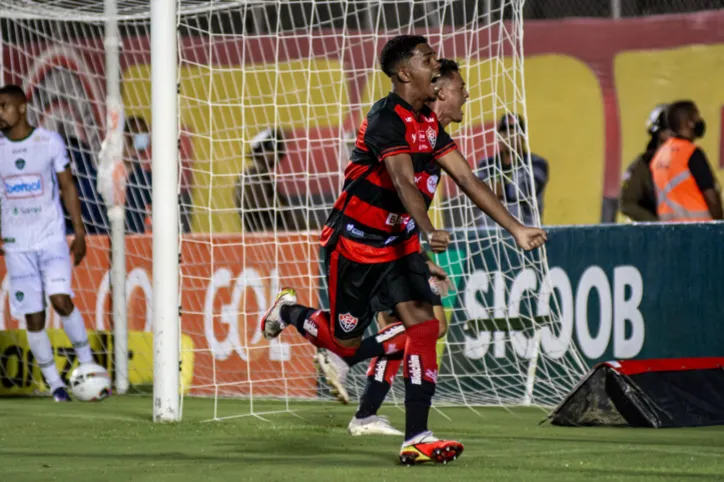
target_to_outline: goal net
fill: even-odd
[[[499,191],[513,213],[539,223],[532,171],[526,152],[527,130],[516,125],[508,136],[497,132],[498,119],[507,114],[526,118],[523,52],[522,0],[326,1],[178,1],[178,118],[162,120],[179,126],[180,277],[182,386],[185,395],[245,398],[231,413],[214,412],[214,418],[255,412],[253,401],[268,398],[286,400],[326,398],[311,358],[315,350],[291,329],[271,344],[263,339],[258,323],[281,285],[296,287],[301,303],[319,307],[326,304],[326,285],[319,261],[319,231],[340,189],[355,132],[370,106],[389,91],[391,81],[379,70],[378,55],[386,39],[401,33],[425,34],[440,56],[458,61],[470,94],[461,124],[447,128],[474,169],[492,185],[515,180],[516,189]],[[548,269],[544,250],[523,254],[508,235],[481,216],[446,176],[440,181],[430,218],[453,234],[454,244],[436,260],[450,274],[454,288],[443,301],[450,325],[447,337],[439,342],[440,370],[436,404],[553,406],[577,383],[586,368],[572,340],[573,308],[559,305],[557,288],[568,279]],[[30,99],[31,122],[60,132],[68,142],[89,235],[89,256],[74,272],[75,299],[91,331],[93,348],[112,369],[113,323],[111,300],[108,215],[97,186],[100,146],[108,135],[105,69],[104,2],[72,0],[11,0],[0,7],[3,82],[21,84]],[[129,332],[129,378],[132,393],[152,382],[151,291],[152,254],[150,214],[151,152],[146,133],[156,112],[151,111],[150,13],[147,1],[121,0],[116,4],[120,33],[120,93],[127,130],[123,137],[123,158],[127,173],[125,194],[126,320]],[[38,372],[20,340],[14,359],[3,359],[4,378],[39,387]],[[23,321],[14,319],[8,308],[9,284],[3,277],[0,329],[23,328]],[[364,367],[356,367],[348,382],[353,396],[364,382]],[[502,145],[511,148],[514,169],[503,166],[497,152]],[[60,328],[58,317],[50,315],[49,328]],[[401,383],[392,396],[401,400]],[[23,336],[13,330],[2,338]],[[489,156],[488,169],[477,168]],[[67,343],[59,333],[56,343]]]

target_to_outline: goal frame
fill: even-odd
[[[213,250],[227,243],[223,237],[214,238],[215,234],[237,233],[236,219],[230,219],[229,208],[206,195],[205,189],[215,183],[227,187],[232,176],[244,183],[242,157],[249,148],[250,129],[271,123],[275,125],[287,122],[290,126],[294,157],[290,155],[286,170],[274,171],[274,181],[279,188],[291,190],[296,195],[309,193],[331,195],[338,191],[346,144],[325,146],[320,155],[323,163],[312,164],[313,150],[298,142],[347,142],[366,105],[381,95],[383,78],[373,66],[377,61],[377,53],[384,38],[399,33],[423,30],[433,43],[440,42],[439,53],[459,62],[473,89],[480,89],[466,115],[474,125],[461,125],[461,150],[475,156],[484,151],[486,157],[495,143],[510,142],[496,130],[493,124],[501,113],[517,113],[527,120],[522,60],[522,13],[519,9],[525,0],[498,0],[500,8],[492,12],[490,0],[477,4],[473,11],[462,14],[463,23],[453,18],[444,20],[457,15],[447,7],[454,2],[407,2],[413,21],[416,15],[420,23],[405,24],[401,19],[396,3],[383,0],[341,1],[339,5],[361,3],[364,7],[355,11],[358,16],[354,27],[347,26],[347,16],[331,8],[325,13],[312,4],[311,15],[319,15],[308,22],[310,30],[303,36],[317,41],[317,31],[324,41],[322,49],[337,61],[328,64],[313,64],[303,52],[306,40],[296,40],[299,34],[294,26],[282,25],[283,12],[291,12],[283,3],[266,0],[241,0],[220,4],[183,3],[176,0],[157,0],[136,10],[134,3],[117,0],[94,1],[87,15],[79,19],[68,14],[65,6],[58,7],[58,22],[70,22],[70,28],[40,25],[38,36],[53,44],[58,36],[62,44],[74,45],[76,32],[84,32],[86,27],[75,22],[91,24],[93,44],[80,43],[100,66],[105,58],[106,96],[105,100],[106,124],[101,127],[102,117],[92,124],[98,131],[97,138],[105,138],[98,159],[103,164],[105,147],[112,144],[111,161],[118,162],[126,152],[124,145],[124,98],[129,113],[142,115],[150,121],[153,151],[149,166],[153,174],[150,213],[145,211],[148,201],[144,199],[143,217],[151,213],[151,224],[145,223],[142,248],[137,248],[133,239],[126,254],[124,207],[105,194],[108,220],[106,228],[110,227],[111,257],[110,283],[113,300],[112,313],[114,336],[101,344],[108,347],[112,344],[113,366],[115,370],[115,393],[124,393],[129,380],[135,385],[153,384],[153,420],[160,422],[180,421],[182,417],[183,394],[191,387],[190,395],[222,397],[227,396],[250,397],[252,415],[254,397],[297,397],[325,398],[326,394],[314,388],[316,374],[311,366],[310,357],[293,359],[305,364],[304,378],[311,384],[302,395],[292,395],[288,387],[284,363],[292,358],[275,355],[274,346],[269,346],[269,361],[282,364],[271,368],[250,365],[246,350],[254,348],[266,350],[266,345],[257,347],[258,339],[249,340],[248,333],[232,333],[223,342],[236,338],[234,349],[245,365],[237,370],[235,358],[222,365],[228,358],[218,346],[221,341],[217,335],[226,336],[223,331],[215,334],[215,317],[221,302],[220,325],[236,323],[241,315],[247,328],[251,320],[265,311],[267,301],[279,284],[278,265],[296,260],[314,264],[317,243],[308,239],[293,242],[304,245],[305,253],[279,254],[284,241],[273,244],[274,253],[259,274],[266,292],[240,307],[238,299],[242,284],[246,283],[247,256],[237,260],[237,245],[245,251],[257,243],[242,226],[240,236],[233,239],[225,257],[233,258],[235,263],[228,270]],[[488,297],[469,304],[460,296],[447,298],[453,336],[445,341],[445,351],[440,352],[450,363],[440,364],[446,368],[438,393],[443,403],[479,405],[503,403],[519,405],[539,404],[538,388],[546,394],[560,392],[558,379],[568,376],[569,371],[549,370],[550,353],[540,351],[541,339],[546,340],[546,333],[541,327],[557,321],[552,318],[539,320],[529,303],[520,314],[520,300],[506,300],[507,274],[523,269],[531,269],[538,283],[547,283],[545,276],[548,271],[545,250],[540,257],[527,258],[507,240],[499,236],[499,228],[478,230],[474,208],[447,179],[431,211],[436,221],[450,228],[470,230],[470,238],[460,243],[469,249],[461,248],[448,258],[441,258],[440,263],[455,272],[452,276],[464,283],[459,289],[465,289],[469,281],[468,276],[480,271],[490,273],[494,267],[500,267],[494,278],[486,278],[485,288],[477,287]],[[335,75],[323,78],[324,84],[340,82],[338,92],[344,94],[331,108],[343,107],[338,123],[317,134],[309,134],[316,121],[307,119],[299,120],[290,113],[298,104],[307,105],[307,116],[318,118],[329,114],[326,99],[323,103],[303,91],[297,91],[297,85],[314,85],[314,75],[331,72]],[[204,259],[205,253],[188,252],[198,237],[181,235],[180,218],[184,215],[179,202],[182,198],[188,206],[208,206],[210,215],[207,220],[196,211],[194,230],[206,236],[198,238],[198,245],[212,250],[211,259]],[[229,96],[216,100],[218,86],[242,86],[250,79],[271,81],[272,88],[259,93],[242,93],[240,97]],[[301,276],[305,279],[316,280],[310,288],[312,304],[316,301],[324,306],[326,285],[320,272],[313,268],[292,270],[284,276]],[[147,337],[143,340],[144,367],[138,368],[139,356],[131,358],[129,371],[129,345],[133,351],[137,340],[128,338],[129,331],[144,314],[143,332],[153,332],[153,338]],[[229,116],[223,109],[241,107],[241,122],[235,117],[227,124],[244,130],[235,131],[228,140],[225,135],[215,136],[216,114]],[[488,376],[489,368],[514,382],[492,383],[491,397],[469,398],[465,386],[484,386],[498,375]],[[233,277],[235,271],[241,267],[232,295],[232,303],[225,305],[226,292],[217,297],[216,291],[230,287],[216,278],[217,258],[219,268]],[[39,20],[43,5],[30,3],[27,11],[20,7],[16,16],[11,9],[12,19]],[[215,15],[221,10],[221,15],[232,20],[231,30],[218,32],[205,17]],[[178,175],[182,169],[201,174],[195,185],[195,200],[181,197],[180,193],[188,194],[193,181]],[[291,174],[306,173],[320,175],[318,180],[307,179],[304,187],[291,186]],[[207,90],[201,83],[207,74],[211,76],[218,64],[221,84]],[[275,42],[274,50],[265,50],[262,55],[249,57],[246,49],[266,42]],[[484,357],[488,347],[482,333],[495,334],[496,352],[486,361]],[[140,269],[143,274],[143,305],[135,295],[135,273]],[[283,394],[266,388],[266,384],[274,381],[278,370],[285,382]],[[312,206],[309,198],[304,198],[302,208],[309,224],[313,212],[318,212],[320,205]],[[266,29],[248,23],[268,15],[276,20],[276,26],[266,25]],[[206,298],[185,295],[202,290],[195,284],[196,279],[208,281]],[[275,109],[258,114],[247,109],[255,104],[254,98]],[[232,60],[227,61],[223,55],[213,57],[217,45],[224,49],[237,49]],[[188,99],[201,101],[203,113],[199,115],[188,110]],[[197,30],[204,39],[208,34],[209,50],[204,49],[206,44],[187,43],[188,38],[194,39]],[[235,142],[232,150],[227,152],[225,147],[213,152],[214,142]],[[490,318],[496,320],[492,328],[466,323]],[[33,29],[34,24],[10,23],[21,32]],[[468,357],[469,339],[477,343],[475,350],[486,350]],[[290,224],[285,220],[279,228],[275,225],[273,236],[288,229]],[[97,313],[107,316],[107,307],[94,300]],[[218,169],[215,161],[230,159],[235,162]],[[282,67],[281,52],[295,52]],[[198,356],[202,353],[201,363],[187,362],[187,356]],[[107,291],[109,283],[109,272],[105,270],[102,283]],[[295,346],[311,351],[312,347],[297,340]],[[118,27],[124,32],[124,47],[122,52]],[[190,90],[193,98],[179,91],[181,85]],[[291,122],[282,116],[282,109],[289,109]],[[512,7],[512,18],[504,17],[504,9]],[[63,0],[63,5],[77,1],[79,8],[85,4],[79,0]],[[99,70],[90,72],[100,81],[104,76]],[[132,86],[120,95],[121,76],[125,86]],[[17,72],[25,82],[26,72],[19,66]],[[103,103],[99,96],[89,97],[99,106]],[[533,289],[527,289],[525,300],[532,298]],[[227,70],[236,72],[233,77],[223,77]],[[284,75],[293,71],[297,74],[283,81]],[[210,274],[199,270],[199,266],[212,269]],[[196,153],[193,146],[178,142],[187,140],[196,145]],[[197,300],[208,300],[212,301],[199,307]],[[97,152],[98,145],[94,145],[85,151]],[[225,192],[218,191],[225,201],[230,201]],[[241,214],[256,208],[238,208]],[[505,351],[511,347],[517,351],[508,356]],[[185,364],[182,378],[180,361],[183,357]],[[201,165],[181,164],[187,162],[202,161]],[[180,311],[182,294],[186,311]],[[530,325],[519,322],[518,318],[531,321]],[[528,135],[524,135],[521,142],[529,143]],[[107,251],[103,252],[104,263],[108,261]],[[144,379],[133,378],[142,371]],[[294,87],[284,86],[286,81],[294,83]],[[532,171],[525,172],[532,183]],[[130,263],[126,280],[126,259]],[[320,203],[332,205],[326,198]],[[278,7],[266,9],[267,3]],[[97,181],[100,190],[100,168]],[[327,187],[324,179],[332,179]],[[122,77],[120,64],[125,65]],[[257,115],[263,124],[256,124]],[[98,327],[105,328],[102,319]],[[227,45],[227,37],[234,40]],[[97,41],[104,38],[103,46]],[[291,231],[300,232],[299,226]],[[181,260],[182,251],[187,259]],[[83,117],[83,127],[88,123]],[[154,279],[148,284],[148,276]],[[454,33],[448,38],[447,31]],[[489,86],[480,87],[489,81]],[[105,36],[102,30],[105,23]]]
[[[153,420],[157,422],[172,422],[181,420],[180,399],[180,329],[179,269],[180,259],[178,215],[179,211],[178,113],[177,42],[177,0],[152,0],[151,5],[151,51],[152,143],[154,147],[152,158],[152,230],[153,294],[152,311],[154,341],[153,346]]]

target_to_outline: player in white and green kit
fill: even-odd
[[[80,263],[86,253],[85,230],[82,222],[80,205],[70,167],[65,144],[60,135],[42,128],[29,125],[27,119],[27,99],[22,89],[14,84],[0,88],[0,130],[4,136],[0,138],[0,186],[2,249],[9,278],[11,311],[14,317],[25,316],[28,343],[56,401],[71,401],[56,367],[50,340],[45,330],[45,300],[47,296],[56,312],[61,316],[63,326],[81,364],[93,362],[82,314],[73,306],[71,284],[72,266],[70,256],[72,250],[76,266]],[[69,249],[66,239],[64,214],[60,203],[61,198],[71,218],[75,237]]]

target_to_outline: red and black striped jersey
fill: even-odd
[[[440,124],[434,112],[426,106],[417,115],[410,105],[394,92],[374,104],[359,129],[355,146],[345,173],[343,191],[335,203],[322,233],[322,245],[327,246],[331,238],[336,238],[336,247],[347,259],[362,263],[377,263],[391,261],[420,250],[418,230],[399,197],[383,161],[386,157],[407,152],[411,157],[415,174],[415,181],[429,209],[440,179],[441,169],[435,160],[457,148],[456,144]]]

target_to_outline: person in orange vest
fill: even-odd
[[[645,150],[631,164],[624,173],[620,197],[620,210],[631,222],[658,222],[656,192],[651,172],[650,165],[658,149],[672,134],[666,122],[667,105],[658,105],[650,114],[646,124],[647,130],[650,138]]]
[[[705,124],[695,103],[689,100],[673,102],[667,110],[667,122],[674,135],[661,146],[652,160],[651,169],[657,196],[657,212],[660,222],[699,222],[722,218],[722,205],[718,186],[703,150],[694,144],[695,139],[703,137],[705,130]]]

